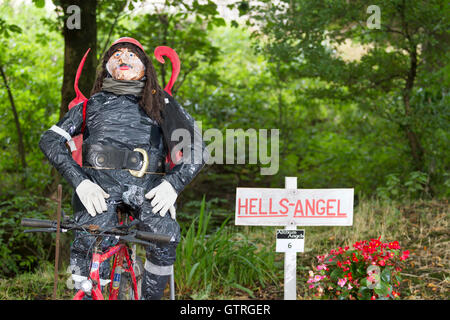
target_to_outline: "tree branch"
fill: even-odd
[[[198,65],[195,65],[193,66],[185,72],[184,73],[182,79],[179,81],[177,86],[174,86],[174,88],[173,92],[177,92],[183,83],[186,79],[188,74],[190,73],[197,68]]]
[[[22,169],[25,169],[27,166],[25,154],[25,150],[23,140],[23,135],[21,129],[17,111],[11,89],[10,88],[8,84],[7,78],[2,65],[0,65],[0,73],[8,93],[8,96],[10,101],[11,107],[14,117],[17,132],[18,138],[18,150],[22,165]]]

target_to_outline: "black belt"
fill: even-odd
[[[124,169],[129,170],[132,175],[140,177],[147,173],[162,174],[165,173],[151,172],[146,172],[149,163],[148,160],[148,156],[145,150],[137,148],[132,151],[127,149],[121,149],[110,146],[95,144],[84,144],[82,149],[83,167],[98,169]]]

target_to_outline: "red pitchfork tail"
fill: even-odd
[[[172,96],[171,90],[179,74],[180,68],[180,60],[175,50],[169,47],[165,46],[157,46],[154,51],[155,58],[161,63],[165,63],[163,56],[167,56],[172,64],[172,73],[169,81],[164,90]],[[171,159],[169,153],[166,157],[166,163],[169,163],[169,168],[171,169],[176,165]],[[179,151],[176,156],[177,163],[182,157],[182,153],[183,152]]]
[[[167,56],[171,62],[172,64],[172,73],[170,79],[168,83],[164,89],[167,92],[171,95],[172,95],[171,90],[179,74],[180,68],[180,61],[178,56],[175,50],[169,47],[165,46],[159,46],[154,49],[154,54],[156,58],[159,62],[164,64],[165,62],[163,56]]]
[[[90,47],[84,55],[77,69],[76,75],[74,83],[74,89],[77,96],[69,103],[68,108],[69,110],[76,105],[86,100],[88,100],[79,89],[78,84],[80,76],[81,76],[82,70],[88,54],[90,51]],[[83,139],[81,134],[74,137],[73,138],[76,148],[72,153],[73,159],[82,167],[82,143]],[[83,120],[85,116],[85,110],[83,110]],[[84,127],[84,120],[83,122],[83,129]]]
[[[78,85],[79,79],[81,75],[84,64],[88,54],[90,52],[90,48],[89,48],[84,55],[77,69],[76,75],[74,83],[74,88],[76,95],[76,96],[70,103],[68,107],[68,109],[70,109],[77,104],[87,99],[79,89]]]

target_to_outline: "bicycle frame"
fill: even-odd
[[[128,242],[132,242],[146,245],[150,245],[154,242],[170,243],[174,238],[167,235],[141,231],[137,231],[129,232],[129,228],[139,224],[139,219],[122,229],[114,227],[107,229],[103,229],[95,225],[80,225],[75,223],[69,219],[58,225],[58,229],[69,231],[84,231],[86,234],[96,238],[89,272],[86,283],[84,278],[81,282],[82,287],[77,292],[72,300],[81,300],[87,295],[91,296],[94,300],[105,300],[101,291],[100,273],[99,270],[102,263],[114,256],[114,261],[111,273],[111,279],[109,299],[114,300],[118,298],[121,291],[120,285],[122,272],[129,272],[131,280],[132,290],[135,300],[139,300],[139,292],[138,283],[134,269],[135,252],[133,249],[133,257],[130,258]],[[27,218],[23,218],[21,222],[22,226],[36,228],[23,231],[26,232],[55,232],[57,228],[57,221],[43,220]],[[99,249],[102,241],[99,238],[103,236],[114,237],[120,240],[119,244],[110,248],[104,253]],[[127,217],[133,222],[132,216]],[[171,285],[171,292],[173,292],[173,285]],[[127,262],[124,267],[124,260]],[[120,221],[120,226],[124,223]],[[173,274],[171,282],[173,283]]]
[[[101,291],[99,270],[101,263],[115,255],[114,263],[111,272],[110,293],[109,300],[117,300],[119,291],[120,277],[120,273],[115,277],[118,279],[114,279],[116,268],[121,268],[122,270],[131,274],[134,296],[135,300],[139,299],[138,295],[137,284],[132,262],[129,255],[127,244],[119,244],[109,249],[106,253],[99,253],[97,249],[95,249],[92,255],[92,259],[89,278],[93,283],[91,294],[93,300],[105,300]],[[80,289],[74,296],[73,300],[82,300],[86,293]],[[123,264],[124,258],[127,262],[128,268],[123,268]]]

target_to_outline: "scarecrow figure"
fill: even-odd
[[[169,244],[158,244],[146,247],[146,258],[142,292],[142,299],[160,299],[171,273],[171,268],[175,260],[176,247],[180,239],[180,228],[175,219],[175,201],[182,190],[197,175],[204,165],[203,152],[205,147],[193,118],[183,109],[171,95],[159,86],[153,64],[138,41],[131,38],[120,38],[114,42],[104,55],[101,68],[94,85],[90,98],[73,106],[60,121],[42,135],[39,146],[51,163],[75,190],[73,198],[74,220],[81,224],[94,224],[103,227],[110,227],[118,224],[117,208],[124,205],[132,208],[140,222],[139,228],[144,231],[170,235],[176,240]],[[89,251],[94,241],[93,237],[78,232],[71,246],[70,265],[82,278],[88,276],[90,260]],[[179,150],[184,156],[180,159],[172,159],[173,163],[169,168],[166,158],[174,153],[180,141],[173,141],[172,136],[177,128],[189,133],[190,140]],[[74,145],[72,137],[82,134],[82,167],[76,162],[66,147],[67,142],[72,149]],[[101,277],[107,280],[110,269],[105,262],[101,269]],[[105,248],[115,244],[116,239],[104,238],[101,245]]]

